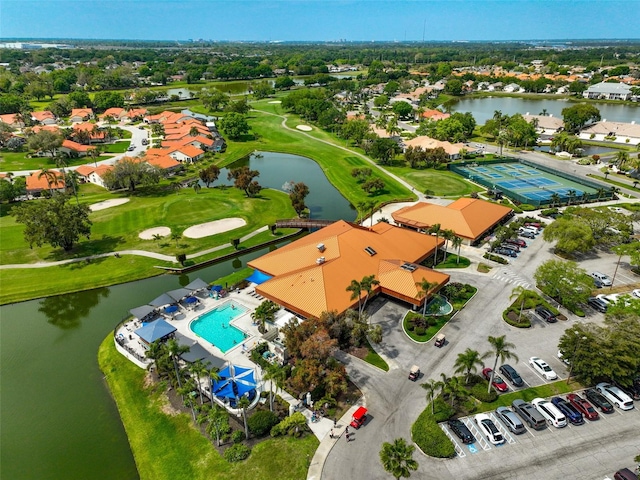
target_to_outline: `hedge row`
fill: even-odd
[[[502,264],[508,264],[507,260],[497,255],[494,255],[488,252],[483,255],[483,258]]]

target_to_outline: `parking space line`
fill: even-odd
[[[511,444],[515,443],[515,440],[511,435],[507,428],[505,428],[503,424],[497,419],[493,412],[490,412],[489,415],[492,420],[498,429],[503,435],[503,437],[507,439],[507,443]]]
[[[453,437],[446,427],[442,423],[438,425],[440,426],[440,427],[447,436],[453,443],[454,444],[454,448],[458,456],[462,458],[466,456],[465,452],[462,449],[458,443]]]
[[[490,450],[491,448],[490,444],[474,422],[468,417],[462,420],[474,435],[483,450]]]

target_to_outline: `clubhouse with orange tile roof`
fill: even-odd
[[[426,230],[439,223],[442,230],[453,230],[456,235],[464,239],[466,244],[470,245],[479,240],[497,225],[513,216],[513,210],[508,207],[479,199],[461,198],[447,206],[443,206],[424,202],[402,208],[391,214],[395,223],[401,226],[419,230]]]
[[[371,295],[384,294],[418,307],[449,281],[449,275],[425,267],[419,264],[435,252],[436,245],[444,245],[444,240],[382,222],[367,228],[340,220],[290,244],[249,262],[248,266],[273,277],[255,288],[260,295],[305,318],[318,317],[325,311],[343,312],[358,305],[358,300],[351,298],[352,293],[346,290],[353,279],[359,281],[366,276],[373,275],[381,283],[375,287]],[[416,284],[424,279],[431,283],[437,284],[426,298],[420,298],[420,289]],[[361,297],[363,300],[367,292],[362,292]]]

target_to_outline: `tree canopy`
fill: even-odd
[[[34,245],[39,247],[46,243],[54,247],[61,247],[66,251],[70,251],[81,236],[90,237],[92,223],[89,217],[90,210],[88,205],[80,205],[68,203],[68,196],[61,194],[54,194],[53,198],[21,203],[12,209],[12,215],[16,217],[16,222],[25,224],[24,235],[25,240],[32,249]]]
[[[534,275],[538,287],[543,292],[553,298],[566,307],[571,310],[577,309],[578,305],[586,303],[594,286],[593,280],[584,269],[580,268],[575,262],[556,260],[548,260],[538,267]]]
[[[600,121],[601,117],[599,110],[593,105],[585,103],[580,104],[562,109],[562,114],[566,130],[574,133],[579,131],[587,123]]]
[[[107,187],[111,189],[118,188],[126,188],[130,191],[135,191],[137,185],[151,185],[159,183],[161,176],[161,172],[158,168],[147,163],[141,159],[137,158],[124,157],[116,163],[112,169],[105,173],[104,180]]]
[[[232,139],[238,139],[249,132],[250,128],[243,113],[231,112],[224,116],[220,121],[220,128]]]
[[[255,197],[260,192],[262,188],[254,178],[258,177],[261,174],[256,170],[252,170],[247,166],[237,168],[233,169],[228,172],[228,180],[234,180],[234,186],[239,189],[244,191],[247,197]]]

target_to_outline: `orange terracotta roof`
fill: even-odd
[[[55,189],[61,189],[65,188],[65,183],[60,172],[54,170],[50,170],[50,172],[54,173],[56,178],[50,186],[45,175],[40,176],[42,171],[36,171],[26,178],[26,187],[27,191],[33,191]]]
[[[97,124],[85,122],[83,123],[77,123],[73,125],[73,130],[77,132],[78,131],[85,131],[89,133],[92,139],[104,139],[106,136],[106,132],[99,130],[93,130],[97,128]]]
[[[90,108],[80,108],[76,109],[72,109],[70,117],[79,116],[84,118],[93,115],[93,110]]]
[[[169,153],[179,152],[191,158],[199,156],[205,153],[204,151],[194,146],[190,145],[184,145],[169,150]]]
[[[162,169],[168,169],[176,167],[182,164],[168,155],[163,156],[156,156],[146,159],[147,163]]]
[[[422,229],[426,229],[439,223],[442,230],[453,230],[458,236],[468,239],[475,240],[513,211],[505,206],[478,199],[466,198],[461,198],[446,207],[425,202],[421,202],[398,210],[391,215],[396,223]]]
[[[122,114],[124,111],[124,109],[119,107],[114,107],[107,109],[101,116],[101,117],[105,117],[110,116],[115,118],[119,118]]]
[[[2,114],[4,115],[0,115],[0,121],[2,122],[10,125],[15,123],[19,121],[17,114]]]
[[[87,176],[93,172],[96,168],[92,166],[86,165],[81,165],[75,169],[76,173],[77,173],[82,176]]]
[[[464,143],[456,143],[454,144],[447,141],[442,141],[431,138],[427,136],[419,136],[405,141],[406,146],[421,147],[423,150],[439,148],[443,148],[448,155],[458,155],[462,149],[469,149]]]
[[[61,146],[77,152],[88,152],[89,150],[93,150],[96,148],[95,146],[83,145],[73,141],[65,139],[62,144]]]
[[[445,119],[450,117],[450,114],[442,112],[438,110],[425,110],[422,114],[422,118],[427,118],[433,120],[440,120]]]
[[[145,154],[147,157],[156,156],[162,156],[168,154],[171,150],[164,148],[148,148],[150,149],[146,150]]]
[[[49,131],[56,133],[60,133],[60,129],[58,125],[47,125],[43,126],[39,125],[37,125],[30,128],[33,133],[37,133],[44,130]]]
[[[92,172],[94,173],[100,177],[103,177],[105,173],[112,170],[114,166],[108,165],[106,165],[102,164],[104,165],[100,165]]]
[[[131,109],[127,111],[124,111],[121,116],[123,117],[127,117],[131,118],[136,117],[142,117],[148,114],[148,110],[144,108],[138,108],[136,109]]]
[[[31,112],[31,117],[37,121],[41,122],[47,119],[54,119],[55,121],[55,116],[52,112],[48,111],[33,111],[35,112]]]
[[[176,148],[185,145],[191,144],[194,142],[210,147],[214,144],[214,140],[207,137],[201,135],[197,136],[192,136],[188,135],[178,140],[166,140],[161,143],[162,147],[169,148]]]
[[[352,280],[373,274],[382,283],[375,289],[416,304],[421,302],[417,299],[418,289],[415,284],[423,277],[430,281],[438,282],[440,287],[448,282],[449,275],[416,265],[435,251],[436,238],[381,222],[369,229],[340,220],[335,223],[250,262],[249,266],[274,277],[255,288],[260,294],[306,317],[317,317],[324,311],[335,310],[341,313],[358,303],[351,299],[351,293],[345,290]],[[402,268],[405,263],[414,264],[415,270]],[[319,243],[324,245],[323,252],[318,249]],[[440,238],[438,242],[441,246],[445,241]],[[324,262],[319,262],[319,257],[324,257]],[[373,254],[366,252],[368,246]]]

